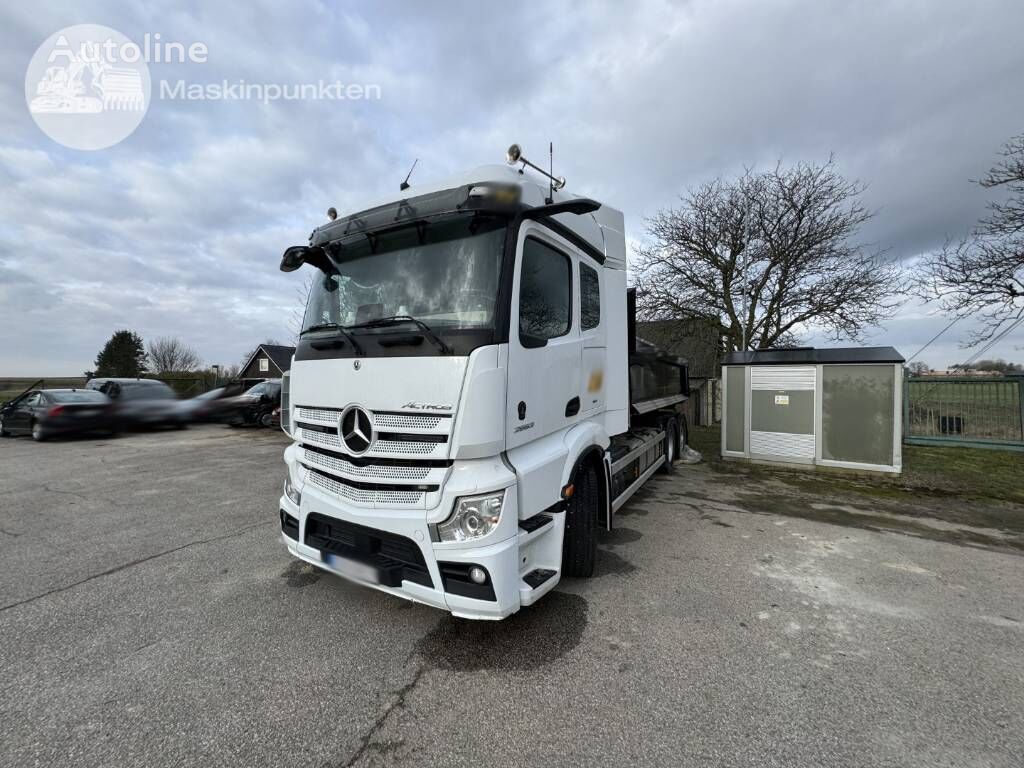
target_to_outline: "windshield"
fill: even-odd
[[[336,261],[338,275],[316,275],[313,280],[303,324],[303,332],[320,325],[351,326],[397,315],[408,315],[427,323],[438,333],[455,328],[487,328],[493,326],[505,230],[505,220],[458,217],[368,237],[364,235],[343,244]]]
[[[280,384],[275,382],[265,381],[254,386],[245,392],[245,396],[255,397],[259,397],[263,395],[267,395],[275,398],[280,388]]]

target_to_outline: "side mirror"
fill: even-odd
[[[283,253],[279,269],[284,272],[291,272],[300,268],[304,263],[308,263],[316,267],[326,274],[331,275],[337,274],[337,270],[327,253],[319,246],[293,246],[286,249]]]
[[[529,349],[547,347],[548,339],[520,332],[520,342],[523,347]]]
[[[305,261],[309,248],[305,246],[293,246],[286,249],[282,256],[279,269],[283,272],[291,272],[300,268]]]

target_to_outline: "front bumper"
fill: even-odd
[[[391,594],[448,611],[457,616],[476,619],[501,619],[517,611],[521,606],[518,554],[518,513],[513,474],[499,459],[472,461],[453,467],[437,507],[432,510],[358,507],[312,484],[302,482],[302,472],[285,453],[294,484],[302,491],[301,506],[282,495],[279,501],[281,510],[297,522],[297,537],[293,525],[282,526],[282,539],[292,555],[329,572]],[[447,518],[457,497],[507,488],[500,524],[496,530],[476,542],[432,542],[431,527]],[[495,599],[470,598],[466,593],[487,593],[453,581],[452,574],[477,564],[485,570]],[[338,552],[372,565],[383,575],[379,584],[365,580],[338,558]]]

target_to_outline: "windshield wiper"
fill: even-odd
[[[352,335],[347,331],[347,327],[334,322],[313,325],[303,330],[301,336],[309,332],[324,330],[334,330],[346,340],[350,343],[353,349],[358,355],[363,356],[364,353],[361,347]]]
[[[441,339],[435,333],[425,322],[408,315],[395,315],[387,317],[380,318],[353,325],[345,326],[348,330],[368,328],[379,328],[404,323],[412,323],[420,329],[424,336],[434,343],[443,354],[450,354],[454,351]]]

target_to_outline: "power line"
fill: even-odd
[[[964,363],[956,367],[965,368],[979,358],[983,354],[1000,341],[1017,327],[1024,323],[1024,317],[1022,317],[1008,327],[977,352],[968,360]]]
[[[908,364],[912,361],[947,331],[957,322],[963,318],[959,316],[954,318],[951,322],[908,359],[906,362]]]

